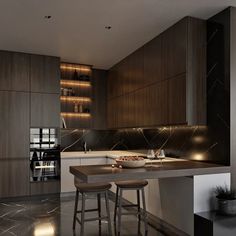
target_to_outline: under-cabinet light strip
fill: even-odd
[[[88,68],[80,66],[73,66],[61,65],[60,67],[61,69],[70,70],[74,70],[86,72],[90,72],[91,70],[91,68]]]
[[[80,97],[66,96],[61,96],[60,100],[62,101],[77,102],[87,103],[91,102],[91,99],[87,97]]]
[[[66,113],[64,112],[60,114],[64,117],[82,117],[80,118],[84,117],[82,118],[87,118],[91,117],[91,114],[89,113]]]
[[[90,82],[75,81],[67,80],[69,81],[61,80],[60,83],[61,85],[66,86],[78,86],[85,87],[89,87],[91,86]]]

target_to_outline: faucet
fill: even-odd
[[[84,147],[83,145],[84,149],[84,153],[87,153],[87,144],[88,143],[84,142]]]

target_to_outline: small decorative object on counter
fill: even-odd
[[[114,166],[116,165],[112,164],[112,168],[116,167]]]
[[[75,103],[74,106],[74,112],[76,113],[80,112],[79,111],[78,103]]]
[[[236,215],[236,191],[233,189],[231,189],[227,186],[221,187],[223,186],[218,186],[215,190],[217,200],[218,204],[218,210],[219,214],[223,215],[234,216]]]
[[[120,169],[122,167],[129,168],[134,168],[143,167],[145,165],[146,161],[142,156],[123,156],[121,157],[116,159],[117,166],[118,164]]]

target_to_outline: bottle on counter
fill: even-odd
[[[83,105],[81,103],[79,106],[79,112],[82,113],[83,113]]]

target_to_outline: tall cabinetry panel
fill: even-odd
[[[28,165],[29,161],[28,159],[29,151],[29,93],[22,92],[8,91],[0,91],[0,109],[2,112],[2,118],[0,126],[0,198],[7,197],[24,196],[29,194],[29,177],[28,173],[29,169]]]
[[[30,123],[31,127],[60,127],[60,100],[59,96],[60,90],[60,59],[56,57],[36,55],[31,55],[30,59],[31,85],[31,121]]]
[[[4,51],[0,51],[0,88],[1,90],[16,91],[29,91],[30,89],[30,72],[29,67],[30,61],[30,57],[28,54],[13,52]]]

